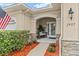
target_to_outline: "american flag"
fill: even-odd
[[[10,21],[11,17],[0,7],[0,28],[1,30],[5,30],[5,29]]]

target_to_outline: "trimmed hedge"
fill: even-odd
[[[22,49],[22,47],[26,44],[27,44],[29,37],[29,31],[22,30],[18,31],[12,30],[14,31],[8,30],[6,31],[0,31],[0,55],[6,55],[13,51],[17,50],[17,51]]]

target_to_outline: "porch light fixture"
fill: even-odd
[[[69,13],[68,13],[71,20],[72,20],[74,12],[73,11],[71,7],[69,10]]]

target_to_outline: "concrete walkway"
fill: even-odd
[[[48,48],[49,44],[49,43],[40,42],[42,43],[38,44],[38,46],[36,46],[33,50],[32,49],[28,55],[29,56],[44,56],[45,53],[47,48]]]
[[[37,40],[38,42],[49,43],[56,43],[56,39],[52,39],[46,38],[42,38]]]

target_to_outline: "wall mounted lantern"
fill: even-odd
[[[73,11],[71,7],[69,10],[69,16],[71,20],[72,20],[74,12]]]

